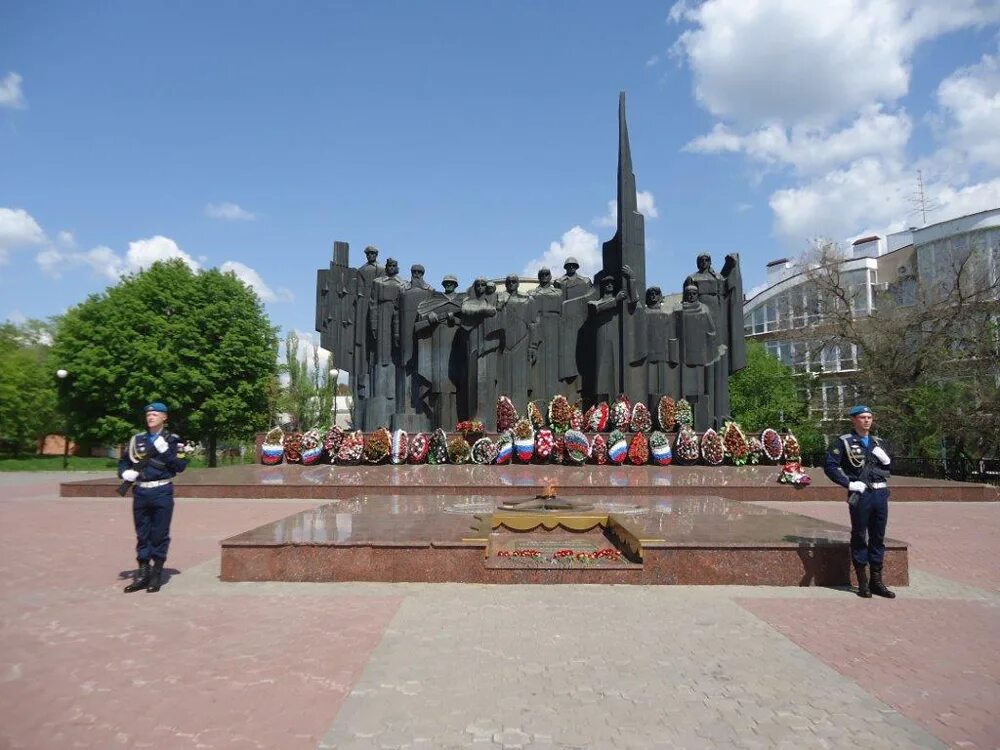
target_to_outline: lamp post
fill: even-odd
[[[64,413],[64,432],[63,469],[68,469],[69,443],[69,422],[65,396],[66,384],[66,380],[69,374],[67,370],[60,368],[55,373],[59,381],[61,399]]]

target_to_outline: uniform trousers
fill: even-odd
[[[864,491],[855,505],[850,506],[851,532],[850,546],[853,560],[856,564],[865,565],[882,566],[885,548],[884,544],[888,513],[889,488],[882,488]]]
[[[170,543],[170,527],[174,506],[173,484],[169,484],[158,487],[150,488],[134,487],[133,516],[137,540],[136,549],[136,558],[140,561],[156,560],[165,561]]]

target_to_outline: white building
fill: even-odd
[[[976,253],[972,263],[974,278],[994,285],[1000,272],[1000,208],[998,208],[889,235],[884,242],[877,235],[856,240],[839,268],[843,285],[851,292],[852,308],[857,315],[868,315],[873,308],[879,292],[891,289],[905,295],[908,284],[915,290],[918,282],[928,288],[937,280],[953,280],[955,261]],[[842,418],[845,407],[857,399],[851,378],[858,368],[857,348],[849,344],[821,346],[821,327],[820,303],[816,289],[807,283],[809,274],[800,262],[783,258],[768,263],[766,284],[750,291],[744,302],[745,332],[747,337],[761,341],[772,354],[801,374],[810,376],[810,387],[815,413],[827,421]]]

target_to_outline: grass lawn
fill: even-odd
[[[27,471],[63,471],[63,456],[26,456],[15,458],[8,456],[0,456],[0,472]],[[69,456],[68,471],[116,471],[118,463],[117,459],[98,457]],[[189,463],[189,468],[207,468],[207,461],[204,456],[194,456]],[[218,462],[220,466],[243,462],[238,459],[227,458]],[[254,463],[252,455],[246,463]]]

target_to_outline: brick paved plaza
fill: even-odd
[[[0,748],[487,748],[1000,748],[1000,509],[999,503],[899,503],[890,509],[889,536],[910,542],[910,585],[893,601],[859,599],[848,591],[818,588],[522,586],[359,584],[222,583],[218,580],[220,539],[316,505],[321,501],[182,499],[176,504],[168,569],[172,576],[158,595],[120,593],[133,564],[130,501],[106,498],[58,498],[59,474],[0,474]],[[843,503],[782,503],[781,509],[847,523]]]

